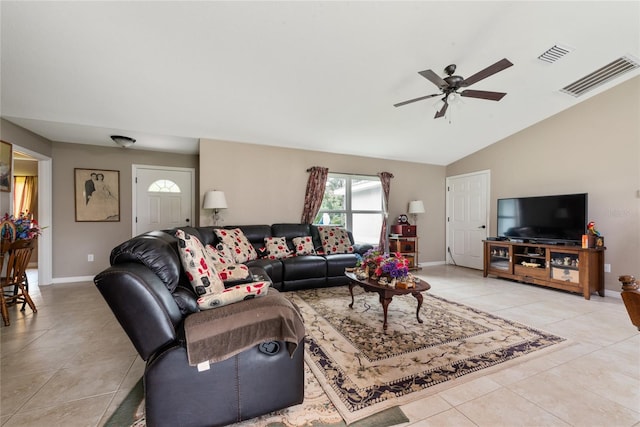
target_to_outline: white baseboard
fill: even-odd
[[[437,261],[433,262],[428,262],[418,263],[419,268],[420,267],[424,267],[440,265],[444,265],[445,263],[445,261]]]
[[[75,277],[53,278],[52,280],[52,284],[65,283],[69,283],[84,282],[88,281],[92,283],[95,276],[75,276]]]
[[[607,289],[605,289],[605,296],[607,297],[611,297],[619,299],[621,299],[621,292]]]

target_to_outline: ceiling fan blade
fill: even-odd
[[[395,104],[394,103],[394,107],[398,107],[401,106],[418,101],[441,95],[442,94],[431,94],[433,95],[429,95],[421,97],[420,97],[402,102]]]
[[[460,86],[465,87],[469,86],[492,75],[505,69],[513,65],[508,59],[505,58],[501,60],[490,66],[467,78],[461,82]]]
[[[419,74],[433,83],[437,86],[442,89],[444,89],[448,87],[448,83],[439,76],[436,73],[429,69],[429,70],[420,71]]]
[[[487,100],[498,101],[502,99],[506,94],[501,92],[484,91],[476,90],[464,90],[459,94],[464,97],[469,97],[483,99]]]
[[[434,119],[444,116],[448,107],[448,103],[445,97],[444,102],[444,104],[440,111],[436,112]]]

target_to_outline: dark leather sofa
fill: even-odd
[[[178,250],[178,242],[172,230],[148,232],[124,242],[113,249],[110,258],[111,266],[96,276],[94,282],[146,365],[144,376],[146,421],[148,426],[219,426],[251,418],[302,402],[304,398],[304,339],[300,340],[292,356],[287,350],[290,342],[268,339],[223,360],[212,364],[209,370],[201,372],[189,364],[185,328],[188,317],[214,313],[221,308],[198,313],[195,295],[182,268]],[[308,255],[280,260],[258,259],[247,262],[253,277],[270,277],[273,284],[268,296],[289,290],[345,284],[344,268],[355,266],[355,254],[331,255]],[[264,247],[264,236],[287,236],[287,244],[295,237],[310,235],[319,243],[319,236],[313,226],[306,224],[276,224],[239,226],[257,249]],[[217,243],[212,227],[184,227],[183,231],[198,236],[204,244]],[[367,250],[370,246],[357,247],[360,252]]]
[[[353,235],[349,232],[349,237],[354,247],[354,253],[344,254],[305,255],[273,260],[266,258],[261,258],[245,263],[250,267],[260,267],[264,269],[270,278],[275,288],[281,291],[287,291],[348,284],[348,280],[344,274],[346,268],[355,266],[357,260],[356,253],[364,254],[372,245],[354,243]],[[319,253],[322,249],[322,243],[316,226],[308,224],[280,223],[271,225],[250,225],[226,226],[225,229],[240,228],[249,241],[259,253],[263,250],[265,237],[285,237],[289,249],[295,253],[292,239],[296,237],[312,236],[314,246]],[[187,233],[197,236],[204,245],[210,244],[214,246],[219,243],[214,231],[214,227],[180,227]]]

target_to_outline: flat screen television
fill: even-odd
[[[497,206],[497,229],[499,237],[538,243],[563,244],[579,244],[586,229],[588,214],[588,193],[557,195],[530,197],[508,198],[499,199]]]

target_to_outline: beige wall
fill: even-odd
[[[606,251],[605,262],[611,264],[611,273],[606,273],[606,289],[619,290],[620,285],[616,278],[622,274],[640,275],[640,167],[640,77],[636,77],[614,88],[454,163],[447,167],[447,177],[487,169],[491,170],[491,229],[495,235],[496,225],[495,211],[498,198],[587,192],[589,196],[589,218],[594,221],[605,239]]]
[[[81,276],[92,276],[109,266],[109,255],[112,248],[131,237],[132,223],[132,164],[195,168],[197,173],[198,155],[186,155],[138,150],[129,150],[117,147],[102,147],[90,145],[61,143],[57,142],[53,144],[53,224],[52,229],[53,251],[53,279]],[[74,203],[74,168],[118,170],[120,174],[120,207],[121,217],[119,222],[75,222]],[[95,262],[88,262],[86,256],[90,253],[94,254]]]
[[[51,157],[52,142],[9,122],[4,119],[0,119],[0,140],[10,143],[43,155],[44,156]],[[0,192],[0,214],[4,215],[8,211],[10,204],[10,198],[12,193]]]
[[[420,238],[420,262],[444,262],[444,239],[445,167],[439,166],[318,152],[203,139],[200,143],[200,206],[204,192],[215,189],[224,191],[229,207],[221,212],[225,225],[258,224],[269,224],[281,222],[300,222],[308,174],[306,170],[313,166],[328,167],[331,172],[373,175],[385,171],[393,173],[394,177],[391,183],[389,207],[390,221],[395,221],[398,215],[407,212],[409,200],[422,199],[427,212],[418,217],[418,234]],[[200,224],[211,225],[211,212],[201,210]]]

